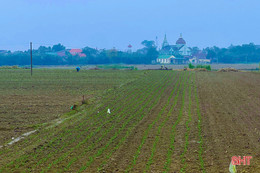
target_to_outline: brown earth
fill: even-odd
[[[232,156],[252,156],[253,158],[250,166],[237,166],[238,172],[260,172],[260,93],[260,73],[198,73],[197,78],[199,86],[199,95],[202,111],[202,123],[204,138],[204,144],[205,150],[203,154],[205,161],[205,167],[208,172],[226,172]]]
[[[22,141],[13,146],[0,149],[1,157],[6,159],[0,161],[0,172],[12,171],[41,172],[149,172],[187,172],[191,173],[204,172],[228,172],[231,156],[252,156],[251,165],[237,167],[238,172],[260,173],[260,73],[250,73],[240,72],[234,73],[198,72],[154,71],[132,83],[119,88],[113,96],[120,100],[110,105],[113,113],[109,115],[103,113],[99,114],[90,112],[96,108],[90,105],[84,112],[79,112],[68,121],[49,129],[44,129],[33,135],[26,141]],[[101,103],[107,104],[108,99],[104,99]]]
[[[30,76],[30,70],[21,69],[5,70],[1,69],[0,72],[0,146],[5,144],[11,141],[12,137],[16,138],[23,134],[38,128],[38,127],[44,123],[49,123],[62,117],[63,114],[69,112],[72,105],[77,104],[81,104],[83,94],[85,99],[93,101],[100,99],[108,89],[112,89],[120,87],[133,80],[138,76],[143,74],[142,72],[108,71],[99,71],[95,72],[91,71],[83,70],[78,73],[73,70],[53,69],[37,69],[33,71],[33,77]]]

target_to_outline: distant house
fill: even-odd
[[[170,64],[171,62],[171,60],[175,58],[173,55],[162,55],[158,57],[156,61],[158,62],[156,63],[166,64]]]
[[[72,49],[68,51],[70,52],[69,53],[73,56],[86,57],[86,54],[82,53],[82,50],[80,49]]]
[[[185,64],[189,61],[188,60],[187,58],[176,58],[175,56],[171,55],[161,55],[157,58],[156,62],[162,64]]]
[[[207,54],[201,51],[200,51],[196,53],[191,57],[193,58],[189,59],[190,63],[199,64],[207,64],[211,63],[211,60],[206,58]]]

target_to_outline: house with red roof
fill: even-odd
[[[86,54],[82,53],[82,49],[71,49],[70,48],[69,53],[73,56],[86,57]]]

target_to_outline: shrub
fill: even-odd
[[[211,71],[211,66],[209,65],[197,65],[196,68],[208,69],[206,70]]]
[[[211,66],[210,65],[206,65],[206,69],[209,71],[211,71]]]
[[[189,67],[190,69],[194,69],[196,67],[190,63],[189,62]]]

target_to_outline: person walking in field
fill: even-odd
[[[80,71],[80,67],[76,67],[77,72],[79,72]]]

